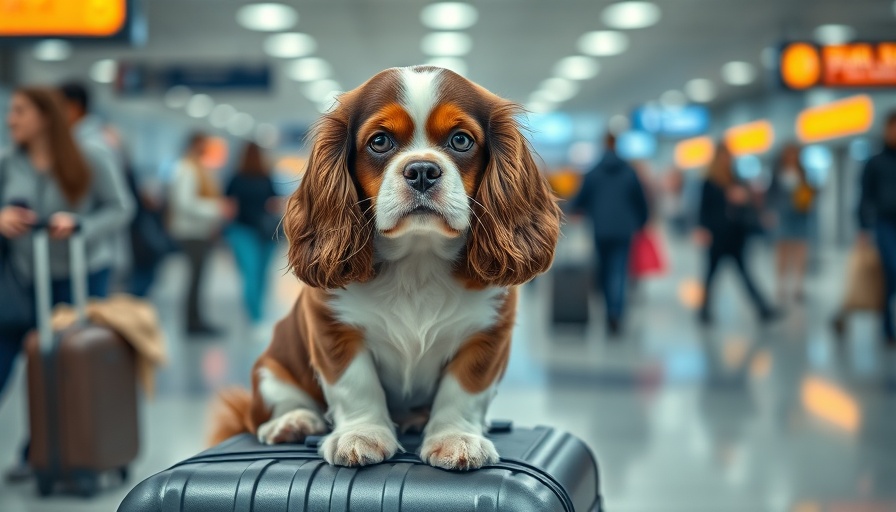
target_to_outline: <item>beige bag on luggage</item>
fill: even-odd
[[[872,243],[857,243],[850,254],[848,265],[848,278],[847,291],[844,303],[844,309],[848,311],[864,310],[871,311],[879,311],[883,308],[884,286],[884,273],[877,248]]]

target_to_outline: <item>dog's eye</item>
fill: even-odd
[[[379,153],[383,153],[387,152],[392,149],[394,145],[391,139],[386,135],[381,133],[375,135],[370,141],[368,145],[373,151]]]
[[[473,141],[472,137],[467,134],[462,132],[459,132],[454,134],[451,138],[450,142],[450,146],[456,151],[465,152],[471,149],[473,145]]]

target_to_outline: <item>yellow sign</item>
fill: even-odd
[[[819,106],[806,109],[796,118],[796,133],[799,140],[804,143],[812,143],[842,137],[864,133],[870,129],[874,120],[874,107],[872,99],[866,95],[858,95]]]
[[[701,167],[708,165],[714,154],[714,145],[712,140],[708,135],[684,140],[675,145],[674,155],[675,165],[681,169],[689,169]]]
[[[127,16],[127,0],[0,0],[0,37],[40,37],[49,36],[104,37],[114,35],[123,29]]]
[[[725,141],[732,154],[735,156],[763,153],[767,151],[772,147],[774,140],[774,130],[772,124],[765,119],[756,121],[732,127],[725,132]]]
[[[780,76],[784,85],[792,89],[801,90],[815,86],[832,87],[896,87],[896,42],[862,42],[825,46],[820,46],[804,42],[790,43],[782,49],[780,60]]]

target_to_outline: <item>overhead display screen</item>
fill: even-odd
[[[82,37],[103,38],[116,36],[126,29],[129,13],[128,0],[0,0],[0,37]]]

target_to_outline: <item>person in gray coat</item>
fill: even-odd
[[[86,239],[89,295],[103,298],[108,292],[109,270],[114,256],[111,235],[118,232],[131,221],[134,205],[116,169],[102,153],[89,147],[77,148],[63,114],[58,91],[46,88],[28,87],[17,90],[12,97],[7,121],[14,147],[0,153],[0,237],[6,246],[6,254],[12,269],[24,279],[31,280],[33,276],[31,230],[37,221],[48,221],[52,240],[50,265],[54,303],[71,301],[67,245],[65,241],[79,225]],[[28,326],[18,326],[13,329],[0,325],[0,394],[8,380]]]
[[[634,169],[616,154],[616,136],[609,134],[605,138],[606,148],[604,155],[594,168],[585,175],[581,189],[570,205],[573,213],[584,214],[592,222],[595,248],[599,261],[597,285],[604,295],[607,315],[607,327],[611,334],[617,334],[621,328],[624,315],[630,247],[633,235],[643,228],[648,219],[648,206],[642,185]]]

